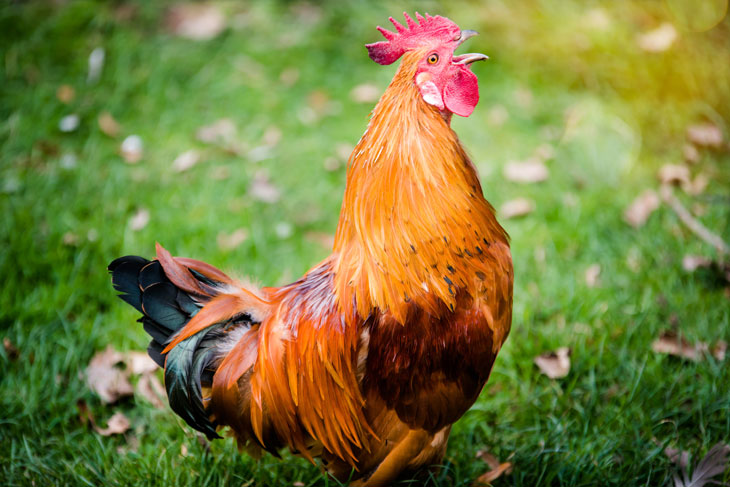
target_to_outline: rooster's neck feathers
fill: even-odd
[[[418,59],[424,52],[407,52],[396,75],[374,110],[368,128],[350,156],[346,189],[334,245],[335,289],[344,311],[352,302],[361,318],[367,316],[375,309],[391,312],[399,322],[405,323],[409,307],[416,304],[437,315],[444,304],[453,309],[457,289],[463,289],[475,299],[482,295],[495,266],[495,257],[489,247],[507,245],[507,235],[494,217],[494,210],[483,197],[475,169],[449,124],[448,118],[436,108],[424,102],[414,82]]]

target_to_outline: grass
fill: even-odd
[[[353,102],[349,91],[367,81],[383,91],[395,69],[370,63],[361,44],[378,39],[374,27],[399,11],[382,3],[332,2],[320,8],[293,3],[222,3],[233,26],[212,41],[196,42],[174,37],[163,28],[163,2],[9,2],[0,7],[2,54],[0,73],[0,273],[4,277],[0,299],[0,330],[19,351],[18,358],[0,348],[0,472],[8,485],[332,485],[316,468],[288,455],[256,461],[238,453],[230,439],[206,446],[171,412],[134,399],[112,406],[103,405],[84,383],[82,372],[95,352],[110,344],[119,349],[143,349],[147,340],[132,311],[115,298],[104,268],[111,259],[124,254],[152,255],[156,240],[176,254],[203,259],[221,268],[271,284],[290,282],[329,252],[314,235],[334,232],[344,185],[344,167],[328,171],[322,161],[338,157],[338,145],[353,145],[364,130],[372,103]],[[446,14],[464,27],[482,31],[467,49],[489,53],[493,60],[476,67],[483,99],[473,116],[453,123],[481,173],[485,194],[496,207],[517,196],[534,199],[537,209],[525,218],[503,222],[512,237],[516,279],[513,329],[479,402],[455,425],[444,467],[432,476],[431,485],[468,485],[487,468],[474,455],[484,448],[514,464],[514,471],[494,485],[666,485],[675,468],[662,451],[667,445],[691,451],[694,464],[714,443],[730,439],[730,373],[726,364],[710,357],[694,363],[653,353],[650,345],[662,330],[676,328],[691,341],[730,341],[730,305],[726,289],[710,272],[683,272],[682,257],[687,254],[714,256],[712,249],[688,232],[669,209],[662,206],[641,229],[632,229],[621,220],[624,209],[644,188],[656,188],[655,173],[664,162],[680,162],[688,124],[711,120],[728,135],[730,105],[730,20],[702,33],[687,31],[681,17],[672,17],[664,2],[492,1],[484,5],[464,0],[447,4],[407,2],[400,8]],[[727,151],[704,151],[692,174],[707,173],[711,182],[701,197],[679,196],[687,206],[702,207],[702,222],[728,240],[730,233],[730,157]],[[548,182],[525,186],[504,181],[501,168],[509,161],[524,159],[543,143],[555,148]],[[234,120],[244,152],[239,156],[195,140],[196,129],[224,117]],[[101,437],[80,422],[77,403],[82,400],[102,423],[119,409],[131,419],[132,429],[123,436]],[[532,365],[534,356],[561,346],[572,348],[572,370],[564,380],[549,380]],[[636,36],[667,20],[679,26],[679,40],[666,52],[648,53],[636,48]],[[252,199],[250,185],[263,170],[282,193],[276,205]],[[137,165],[126,164],[117,152],[122,138],[133,133],[142,136],[145,156]],[[107,55],[100,80],[87,83],[87,55],[101,45]],[[192,147],[202,152],[202,161],[182,174],[170,170],[173,159]],[[109,111],[123,128],[116,140],[100,132],[96,120],[102,111]],[[264,158],[251,156],[273,126],[284,135]],[[249,237],[233,250],[219,247],[217,237],[244,228]],[[139,208],[150,210],[150,224],[135,232],[128,222]],[[77,113],[81,124],[71,134],[58,131],[59,119]],[[602,268],[598,287],[585,285],[585,269],[596,262]],[[77,94],[67,105],[57,99],[57,89],[67,83]],[[730,469],[717,479],[730,482]]]

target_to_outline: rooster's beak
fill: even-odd
[[[481,53],[468,53],[453,57],[453,64],[469,64],[476,61],[486,60],[490,58],[486,55]]]
[[[476,61],[485,60],[489,59],[488,56],[480,53],[470,53],[454,56],[452,62],[455,64],[469,64]],[[474,36],[478,35],[478,32],[471,30],[462,30],[459,38],[457,41],[457,46],[461,44],[468,39]]]
[[[460,36],[458,40],[458,45],[462,44],[463,42],[472,37],[478,35],[478,32],[473,30],[462,30]]]

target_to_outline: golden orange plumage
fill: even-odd
[[[488,378],[494,360],[510,329],[513,273],[507,235],[495,218],[493,209],[484,198],[475,169],[450,126],[449,103],[461,110],[477,101],[444,92],[444,104],[432,96],[431,77],[419,77],[434,46],[404,43],[396,53],[390,45],[368,48],[379,61],[404,56],[396,75],[373,111],[368,128],[350,156],[345,193],[332,254],[295,283],[279,288],[256,289],[233,281],[218,270],[201,262],[172,257],[159,246],[158,260],[171,284],[194,297],[201,307],[161,352],[165,355],[214,327],[224,343],[207,367],[215,372],[204,393],[205,412],[218,427],[229,425],[241,446],[252,453],[286,447],[312,461],[319,456],[331,475],[365,485],[385,485],[442,459],[451,425],[473,404]],[[454,34],[441,30],[437,33],[448,41]]]

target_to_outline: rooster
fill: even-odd
[[[371,60],[386,66],[403,58],[395,76],[371,114],[369,125],[349,158],[346,187],[332,253],[295,282],[285,286],[259,288],[236,281],[207,263],[173,256],[158,244],[154,261],[134,256],[121,257],[109,265],[113,283],[121,298],[142,313],[141,323],[152,338],[148,354],[163,368],[170,407],[192,427],[214,439],[225,425],[243,448],[253,455],[287,449],[321,466],[333,477],[356,485],[383,486],[441,462],[452,425],[476,402],[511,326],[513,273],[508,237],[482,193],[476,170],[450,125],[452,114],[468,117],[479,102],[478,85],[470,63],[488,58],[482,54],[453,55],[455,48],[477,32],[461,29],[446,17],[405,14],[406,26],[391,18],[396,32],[377,27],[387,40],[366,45]]]

